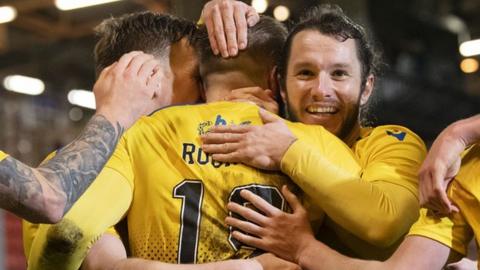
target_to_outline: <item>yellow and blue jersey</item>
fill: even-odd
[[[468,245],[474,235],[478,246],[479,245],[480,233],[480,222],[479,218],[480,210],[480,145],[476,144],[465,151],[462,155],[462,164],[459,172],[451,183],[447,190],[447,193],[451,201],[459,208],[460,212],[452,214],[451,216],[442,218],[437,218],[426,209],[421,209],[420,217],[410,230],[409,235],[414,235],[421,236],[435,240],[449,247],[462,255],[467,255]]]

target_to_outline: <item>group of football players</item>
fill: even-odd
[[[97,105],[96,113],[76,140],[52,154],[38,168],[32,168],[0,151],[0,206],[24,218],[24,247],[29,269],[425,269],[476,269],[476,262],[461,259],[467,255],[469,242],[480,232],[480,145],[480,117],[476,116],[453,123],[439,135],[428,152],[421,138],[405,127],[394,125],[370,127],[365,117],[378,73],[381,59],[364,28],[352,20],[337,5],[319,5],[305,12],[290,29],[269,16],[259,16],[253,8],[240,1],[212,0],[204,6],[199,24],[167,14],[139,12],[105,20],[95,29],[99,38],[94,52],[98,78],[94,88]]]

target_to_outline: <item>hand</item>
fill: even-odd
[[[103,70],[93,88],[95,96],[97,108],[97,113],[103,115],[113,122],[118,121],[122,127],[127,128],[131,126],[138,118],[151,112],[156,109],[169,103],[171,99],[171,86],[165,78],[166,74],[158,60],[151,55],[137,51],[124,54],[118,61],[107,67]]]
[[[279,106],[271,90],[258,87],[249,87],[243,88],[232,90],[229,95],[224,100],[231,101],[243,101],[252,102],[258,106],[265,109],[270,112],[274,114],[278,115],[279,111]]]
[[[227,225],[232,226],[242,231],[233,231],[232,236],[239,241],[247,245],[255,247],[272,253],[286,260],[293,262],[298,263],[301,255],[315,239],[314,235],[309,223],[307,212],[295,195],[289,191],[287,187],[283,185],[282,193],[293,210],[292,214],[284,212],[268,203],[260,197],[249,191],[245,190],[240,193],[243,198],[250,202],[259,210],[266,214],[264,215],[250,208],[234,203],[229,203],[227,207],[230,211],[234,212],[249,221],[245,221],[231,217],[227,217],[225,221]]]
[[[469,259],[468,258],[464,258],[458,262],[450,264],[449,264],[444,268],[447,270],[476,270],[477,268],[477,262]]]
[[[266,253],[268,254],[263,254],[254,258],[254,260],[258,261],[261,265],[262,266],[262,270],[275,270],[279,269],[286,270],[301,270],[301,268],[296,264],[281,259],[270,253]]]
[[[296,139],[282,119],[272,115],[261,108],[259,112],[264,124],[263,126],[255,126],[247,125],[237,126],[233,125],[227,126],[216,126],[211,128],[209,132],[201,137],[203,143],[202,150],[207,153],[212,154],[212,159],[223,162],[240,162],[260,169],[271,170],[280,170],[280,162],[288,148]]]
[[[240,1],[226,0],[212,0],[205,5],[202,11],[201,18],[204,22],[207,28],[209,38],[213,53],[216,55],[220,52],[223,57],[236,56],[239,49],[242,50],[247,48],[247,34],[248,26],[254,26],[259,20],[259,16],[254,8]]]
[[[444,130],[435,141],[429,151],[419,171],[419,178],[420,202],[421,206],[430,209],[439,217],[448,215],[453,212],[459,212],[458,208],[448,199],[446,191],[449,183],[453,179],[460,169],[461,161],[460,155],[464,150],[466,145],[456,131],[458,127],[454,124]]]

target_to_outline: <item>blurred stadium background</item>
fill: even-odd
[[[76,136],[93,112],[94,104],[91,89],[94,83],[93,50],[95,39],[91,29],[105,18],[141,10],[169,12],[194,20],[198,19],[205,0],[77,0],[0,0],[0,148],[30,165],[36,165],[50,152],[70,141]],[[373,112],[375,124],[391,123],[405,125],[419,134],[429,144],[441,130],[454,120],[469,116],[480,112],[480,74],[479,67],[480,41],[472,46],[477,55],[469,56],[467,51],[460,53],[460,44],[480,38],[480,0],[333,0],[328,2],[338,4],[354,19],[366,25],[383,49],[387,67],[377,85]],[[17,270],[26,268],[22,250],[20,221],[13,215],[0,211],[0,269]],[[260,12],[274,16],[288,24],[296,19],[301,11],[313,5],[328,1],[298,0],[247,0]],[[98,4],[76,9],[72,4],[79,3],[85,5],[90,2]],[[26,82],[19,75],[35,79]]]

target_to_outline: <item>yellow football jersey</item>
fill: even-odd
[[[346,174],[346,170],[337,168],[338,162],[331,162],[331,159],[318,154],[311,146],[300,139],[289,148],[282,160],[282,170],[313,200],[313,204],[321,207],[326,215],[326,221],[317,235],[320,239],[341,253],[356,257],[368,259],[381,259],[389,257],[418,216],[417,179],[417,172],[426,154],[426,148],[423,142],[416,134],[404,127],[392,125],[387,125],[374,128],[363,128],[357,141],[353,144],[352,149],[360,170],[358,174]]]
[[[7,154],[1,151],[0,152],[0,161],[4,159],[8,156]]]
[[[55,254],[56,258],[64,256],[61,267],[43,258],[50,258],[47,251],[49,225],[41,225],[28,256],[29,265],[34,269],[77,269],[91,242],[108,228],[103,225],[115,225],[110,220],[117,220],[127,214],[130,248],[133,256],[175,263],[218,261],[233,258],[243,258],[252,254],[253,250],[242,246],[230,237],[230,229],[224,225],[224,218],[230,214],[225,207],[229,201],[244,203],[238,194],[242,189],[250,189],[278,207],[284,209],[285,203],[278,189],[289,180],[281,173],[257,170],[240,164],[228,164],[214,161],[202,151],[199,135],[205,133],[212,125],[239,124],[261,124],[257,107],[247,103],[220,102],[204,105],[196,105],[166,108],[140,120],[124,135],[112,157],[97,179],[66,215],[64,219],[77,226],[83,237],[68,254]],[[308,126],[298,123],[286,123],[298,138],[324,159],[338,163],[335,167],[343,177],[359,177],[361,169],[351,149],[340,140],[320,126]],[[314,205],[312,196],[306,196],[305,201],[308,206]],[[312,219],[320,218],[321,210],[314,210]],[[65,232],[58,223],[54,232]],[[126,210],[119,209],[127,204],[131,206]],[[124,193],[127,188],[132,193]],[[297,160],[302,163],[308,160]]]
[[[465,151],[462,158],[462,165],[459,172],[448,188],[447,193],[452,202],[459,208],[460,213],[454,213],[452,216],[443,218],[436,218],[426,209],[421,209],[420,217],[410,230],[409,235],[416,235],[426,237],[437,241],[449,247],[463,255],[467,255],[468,245],[474,235],[478,246],[479,245],[480,235],[480,145],[477,144]]]
[[[188,263],[205,262],[245,257],[252,253],[252,249],[243,249],[241,244],[230,236],[230,230],[224,224],[225,217],[232,214],[225,207],[229,201],[245,204],[239,194],[241,190],[249,189],[281,209],[285,209],[285,202],[278,189],[289,180],[282,173],[262,171],[240,164],[218,163],[202,151],[199,135],[204,134],[211,126],[231,124],[242,125],[261,125],[256,106],[243,103],[220,102],[212,104],[183,107],[174,107],[157,112],[149,118],[145,118],[128,132],[107,166],[123,175],[130,183],[134,191],[133,200],[127,217],[130,247],[133,256],[169,262]],[[294,134],[313,145],[325,144],[324,128],[289,123]],[[342,159],[344,163],[350,162],[356,170],[357,165],[352,155]],[[349,148],[345,145],[337,141],[339,147]],[[340,157],[332,151],[331,155]]]

